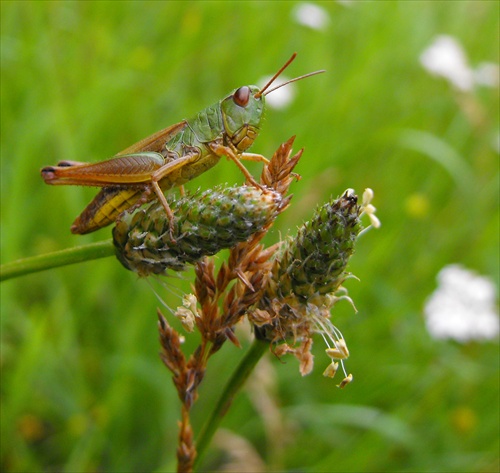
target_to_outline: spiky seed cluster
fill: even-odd
[[[316,210],[312,220],[306,223],[299,229],[297,237],[286,241],[276,259],[273,267],[271,281],[266,296],[281,299],[293,296],[301,303],[307,303],[318,296],[323,296],[336,292],[346,277],[345,269],[349,259],[353,252],[356,239],[362,228],[359,218],[362,209],[357,204],[357,196],[347,190],[341,197],[324,205]]]
[[[330,309],[339,298],[335,295],[348,275],[346,267],[353,252],[356,239],[362,228],[359,218],[364,208],[357,204],[357,196],[349,189],[340,197],[317,209],[312,219],[301,227],[296,238],[286,240],[275,258],[268,284],[256,309],[248,315],[250,319],[256,326],[257,336],[275,342],[293,339],[291,345],[285,343],[277,347],[276,354],[292,353],[301,361],[301,374],[306,374],[312,369],[311,336],[313,332],[321,333],[327,344],[330,358],[345,345],[342,335],[330,321]],[[333,376],[334,372],[329,372],[327,376]],[[298,341],[299,347],[292,346]],[[342,353],[348,353],[346,348]]]
[[[252,186],[236,186],[227,188],[219,187],[194,195],[187,195],[179,199],[169,196],[169,204],[175,216],[174,229],[171,233],[168,219],[162,205],[156,202],[131,214],[125,214],[112,231],[117,257],[124,266],[142,276],[164,273],[168,269],[179,271],[185,269],[186,264],[193,264],[204,256],[208,256],[247,240],[252,235],[271,223],[278,214],[283,204],[281,195],[273,191],[263,191]]]

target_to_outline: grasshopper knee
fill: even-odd
[[[56,174],[56,169],[52,166],[48,166],[41,169],[41,175],[45,182],[49,182],[57,177]]]

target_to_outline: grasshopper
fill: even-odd
[[[258,135],[265,106],[265,95],[287,84],[325,71],[316,71],[296,78],[270,89],[271,84],[296,57],[295,52],[262,89],[253,85],[240,87],[215,104],[199,112],[196,116],[165,128],[118,153],[115,157],[101,162],[87,163],[72,161],[60,161],[57,166],[46,166],[41,171],[41,176],[48,185],[75,185],[103,187],[96,196],[76,219],[71,227],[71,233],[84,234],[92,232],[112,223],[126,210],[131,211],[156,196],[162,204],[173,228],[173,215],[163,192],[176,186],[180,186],[216,165],[223,155],[234,162],[253,186],[260,187],[240,160],[268,162],[263,156],[246,152]]]

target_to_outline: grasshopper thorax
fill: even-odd
[[[238,150],[244,151],[250,147],[257,136],[259,131],[265,104],[265,97],[262,95],[255,97],[260,90],[257,86],[251,85],[238,88],[221,102],[221,110],[224,127],[227,138]]]

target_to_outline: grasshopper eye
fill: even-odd
[[[250,88],[247,86],[243,86],[238,89],[237,89],[233,95],[233,99],[234,101],[238,106],[245,107],[248,103],[250,96]]]

